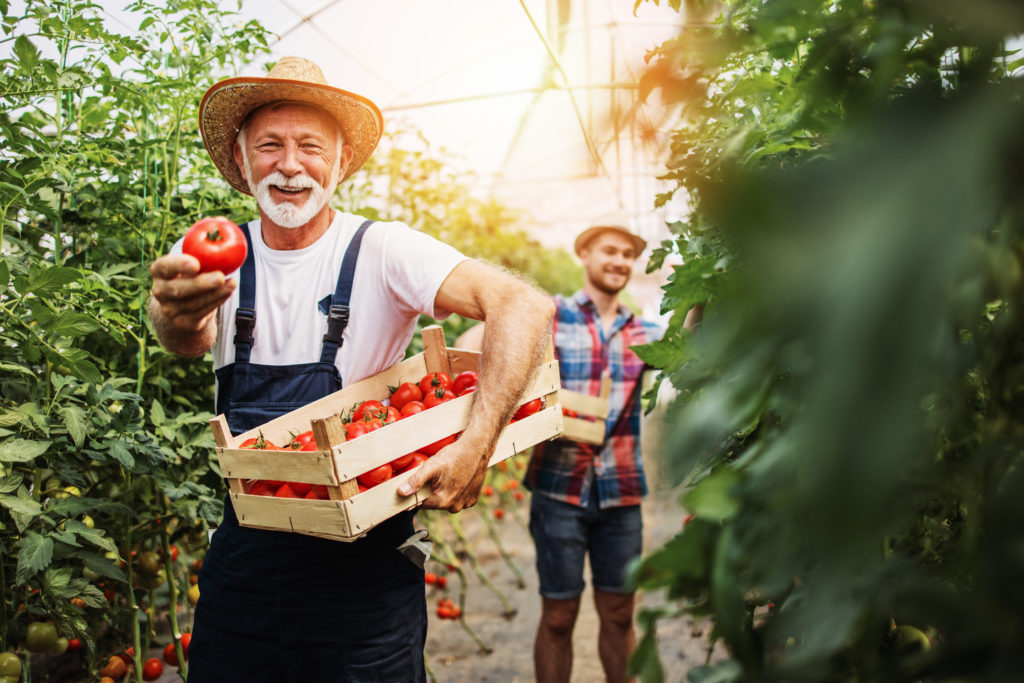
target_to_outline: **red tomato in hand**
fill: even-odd
[[[357,482],[369,488],[378,485],[391,478],[393,473],[391,465],[388,463],[385,464],[371,470],[357,477]]]
[[[183,253],[193,256],[200,262],[200,273],[220,271],[228,275],[238,269],[245,260],[248,248],[244,234],[235,223],[224,217],[209,217],[196,221],[185,235],[182,247]]]
[[[537,398],[521,405],[514,415],[514,419],[519,420],[534,414],[538,412],[542,405],[542,398]]]
[[[387,412],[385,406],[379,401],[371,399],[363,402],[357,406],[352,415],[352,421],[358,422],[380,417]]]
[[[442,372],[433,372],[426,375],[419,381],[419,387],[423,396],[425,397],[438,388],[442,388],[447,392],[451,391],[453,384],[449,374]]]
[[[404,418],[414,414],[422,412],[426,408],[422,401],[414,400],[404,404],[401,410],[401,417]]]
[[[395,408],[400,411],[409,401],[418,401],[422,399],[423,395],[418,385],[412,382],[406,382],[399,385],[392,393],[390,399],[390,406]]]
[[[454,379],[452,389],[455,394],[459,396],[476,388],[478,381],[478,372],[468,370],[461,373]]]

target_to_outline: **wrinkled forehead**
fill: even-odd
[[[340,125],[335,118],[318,106],[304,102],[283,100],[268,103],[258,107],[248,114],[241,125],[240,130],[247,131],[257,124],[265,121],[276,115],[294,117],[312,122],[316,122],[324,127],[324,130],[329,131],[343,139],[343,135]]]

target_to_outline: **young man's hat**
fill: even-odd
[[[199,126],[206,147],[217,168],[233,187],[246,194],[251,194],[248,184],[234,161],[233,146],[242,123],[251,112],[262,105],[278,101],[300,102],[316,106],[326,112],[338,121],[347,144],[353,148],[354,155],[342,181],[362,166],[375,148],[382,134],[383,118],[377,106],[367,98],[329,85],[318,65],[304,58],[287,56],[281,58],[265,77],[236,77],[223,80],[213,85],[203,96],[199,109]]]
[[[578,257],[581,252],[591,240],[599,234],[609,230],[621,233],[632,241],[637,257],[641,254],[647,245],[645,240],[628,229],[629,220],[624,213],[616,213],[600,218],[590,227],[581,232],[576,238],[574,244],[574,250]]]

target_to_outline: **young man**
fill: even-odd
[[[326,84],[319,67],[307,60],[286,56],[263,78],[231,78],[213,85],[200,103],[200,131],[215,165],[233,187],[257,199],[260,219],[245,225],[250,254],[236,277],[217,272],[199,274],[197,260],[181,253],[180,244],[152,264],[153,286],[149,313],[161,343],[173,352],[194,357],[212,349],[217,381],[217,408],[236,435],[401,361],[420,314],[441,318],[452,312],[488,322],[482,350],[480,378],[470,422],[460,439],[425,462],[398,492],[409,496],[429,481],[433,492],[423,506],[455,512],[475,504],[496,439],[537,365],[548,338],[553,307],[547,297],[514,277],[467,258],[455,250],[398,222],[376,223],[329,207],[336,186],[360,167],[378,143],[382,128],[381,113],[370,100]],[[422,570],[396,549],[413,533],[412,513],[399,514],[353,544],[239,526],[229,502],[204,561],[190,649],[190,682],[364,680],[423,681],[426,613]]]
[[[559,440],[535,447],[524,482],[532,492],[530,528],[535,544],[543,609],[534,644],[535,671],[538,682],[569,682],[573,658],[572,637],[584,586],[584,558],[589,554],[595,605],[599,620],[598,651],[608,682],[627,681],[627,663],[635,643],[633,627],[634,596],[625,579],[626,566],[642,552],[641,498],[648,492],[641,458],[640,409],[641,382],[645,365],[628,347],[654,341],[662,332],[655,324],[640,320],[619,302],[619,295],[629,281],[634,265],[647,243],[627,229],[625,221],[609,221],[584,230],[575,240],[575,250],[584,265],[584,287],[570,298],[554,297],[557,310],[553,334],[563,388],[597,396],[604,373],[610,374],[612,385],[605,440],[602,446]]]

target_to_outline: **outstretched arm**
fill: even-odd
[[[508,273],[471,260],[460,263],[442,284],[435,300],[436,307],[470,318],[486,322],[482,339],[479,378],[469,423],[458,440],[427,460],[398,490],[399,495],[410,495],[429,481],[433,492],[423,507],[445,509],[455,512],[475,504],[500,432],[513,415],[517,402],[534,376],[550,338],[554,305],[547,295]]]

